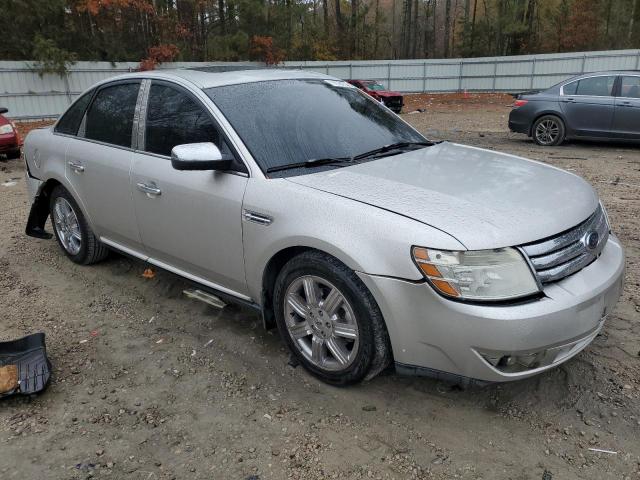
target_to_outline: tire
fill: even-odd
[[[390,343],[382,315],[373,296],[354,272],[336,259],[321,252],[309,251],[292,258],[282,269],[276,279],[273,302],[277,326],[281,336],[293,354],[308,371],[326,383],[341,386],[348,385],[372,378],[384,369],[390,362],[392,357]],[[309,298],[310,294],[317,299]],[[287,301],[293,298],[293,303]]]
[[[56,239],[58,243],[67,256],[75,263],[83,265],[88,265],[99,262],[107,257],[109,252],[108,248],[99,241],[89,226],[81,210],[76,202],[66,189],[61,186],[57,186],[52,191],[49,204],[51,220]]]
[[[10,151],[6,153],[7,160],[8,159],[16,159],[20,158],[21,152],[22,151],[18,148],[17,150]]]
[[[545,146],[558,146],[564,141],[566,132],[564,122],[558,117],[554,115],[544,115],[536,120],[531,131],[533,139],[538,145]]]

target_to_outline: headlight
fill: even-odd
[[[0,134],[6,134],[13,133],[13,128],[11,124],[0,125]]]
[[[414,260],[424,276],[437,291],[445,296],[474,301],[492,301],[513,299],[537,293],[539,289],[536,281],[527,263],[519,251],[513,248],[504,248],[492,250],[466,251],[445,251],[413,246],[412,252]]]
[[[599,202],[600,208],[601,208],[604,215],[607,226],[608,231],[611,232],[611,225],[607,211],[602,202],[602,201]]]

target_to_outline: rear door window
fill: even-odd
[[[121,83],[104,87],[98,91],[87,113],[85,134],[86,138],[124,147],[132,147],[132,134],[134,114],[139,90],[140,82],[133,83]]]
[[[621,91],[620,96],[630,98],[640,98],[640,76],[623,76],[621,83]]]
[[[94,92],[92,90],[81,97],[65,112],[60,120],[56,125],[55,132],[70,135],[77,135],[80,124]]]
[[[591,77],[579,80],[577,88],[576,95],[591,96],[611,96],[615,82],[616,76],[598,76],[596,77]]]
[[[206,142],[213,142],[224,154],[229,151],[221,141],[219,133],[211,117],[202,104],[185,92],[177,88],[159,83],[153,83],[150,90],[147,111],[145,138],[145,151],[169,157],[174,146],[184,144]]]

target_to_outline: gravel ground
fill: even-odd
[[[44,330],[55,374],[48,390],[37,397],[0,400],[0,479],[18,478],[235,479],[417,478],[514,479],[640,479],[640,214],[640,154],[636,145],[574,143],[546,150],[506,130],[509,96],[420,96],[411,97],[407,105],[405,118],[430,137],[496,149],[540,160],[578,173],[595,185],[609,212],[614,229],[628,249],[627,282],[621,301],[593,345],[569,362],[534,379],[466,391],[431,379],[403,377],[390,373],[346,390],[327,386],[288,364],[289,357],[274,332],[263,332],[259,318],[236,307],[217,310],[183,297],[184,282],[163,272],[150,279],[142,278],[145,264],[116,255],[94,267],[80,267],[69,262],[54,242],[26,238],[23,233],[28,207],[20,161],[0,162],[0,341]],[[610,450],[616,454],[593,452],[590,448]]]

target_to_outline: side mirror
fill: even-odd
[[[229,156],[224,156],[216,145],[210,142],[205,142],[201,143],[197,143],[178,145],[173,148],[171,152],[171,160],[173,168],[177,170],[218,170],[222,171],[231,169],[233,159]]]
[[[0,114],[4,114],[8,112],[9,110],[5,107],[0,107]]]

